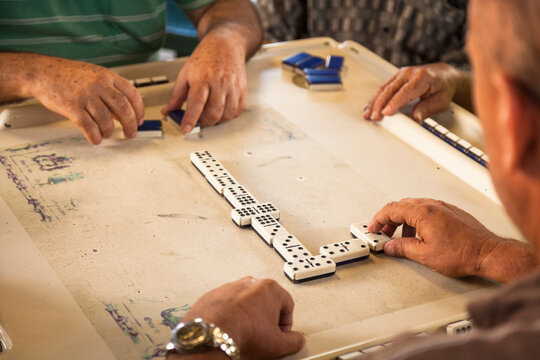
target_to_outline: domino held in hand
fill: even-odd
[[[360,239],[364,240],[368,245],[372,251],[377,252],[382,252],[386,243],[392,239],[382,232],[372,233],[368,232],[367,229],[370,222],[359,222],[357,223],[351,224],[350,230],[351,234]]]

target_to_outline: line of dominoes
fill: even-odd
[[[486,154],[479,149],[471,145],[470,143],[454,134],[431,118],[428,118],[423,121],[421,125],[426,129],[444,141],[458,150],[483,166],[487,168],[488,166],[488,158]]]
[[[284,272],[288,279],[296,283],[303,282],[333,275],[336,270],[336,266],[362,260],[369,257],[370,250],[377,252],[381,251],[383,246],[390,238],[383,234],[371,234],[366,231],[367,225],[363,223],[351,224],[351,232],[356,238],[321,246],[318,255],[313,254],[292,234],[279,222],[280,213],[276,206],[270,202],[260,203],[245,187],[241,185],[209,151],[198,151],[190,154],[190,159],[192,163],[201,173],[218,194],[224,198],[232,207],[231,216],[234,223],[240,227],[251,227],[265,242],[269,247],[273,247],[276,252],[284,261]]]

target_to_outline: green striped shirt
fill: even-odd
[[[16,0],[0,0],[0,51],[25,51],[85,61],[106,66],[112,66],[145,61],[159,49],[163,42],[165,34],[166,4],[164,0]],[[184,10],[196,9],[212,3],[216,0],[174,0]]]

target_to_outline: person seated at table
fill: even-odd
[[[141,96],[130,82],[104,67],[146,61],[161,47],[165,34],[165,0],[140,1],[106,0],[79,2],[25,0],[1,2],[0,10],[0,103],[34,97],[49,109],[73,121],[92,144],[98,144],[113,133],[115,119],[120,122],[126,137],[133,138],[143,120],[144,108]],[[245,63],[259,47],[262,41],[262,30],[256,11],[249,0],[175,0],[196,25],[200,42],[178,74],[172,96],[161,112],[165,115],[172,110],[179,109],[187,100],[187,107],[182,126],[188,134],[199,119],[203,127],[232,119],[242,113],[246,101],[247,81]]]
[[[438,359],[536,359],[540,351],[540,285],[540,226],[537,217],[540,211],[540,43],[535,31],[540,25],[540,2],[533,0],[494,0],[490,1],[470,0],[470,34],[468,45],[475,74],[473,95],[486,138],[486,146],[491,159],[490,172],[505,209],[531,245],[495,235],[464,211],[443,202],[429,199],[406,199],[386,205],[373,217],[368,229],[392,234],[398,225],[403,225],[404,237],[387,242],[384,253],[393,256],[404,256],[422,263],[448,276],[480,275],[511,284],[484,298],[477,299],[468,305],[476,330],[465,336],[434,335],[423,337],[402,337],[378,352],[371,353],[369,359],[407,359],[411,360]],[[292,330],[294,305],[292,296],[273,280],[247,277],[225,285],[202,296],[185,316],[180,325],[189,325],[191,320],[198,318],[214,324],[232,339],[220,349],[197,348],[198,353],[186,354],[169,353],[169,359],[228,359],[223,350],[228,350],[232,359],[240,353],[242,359],[273,359],[298,352],[305,345],[305,338],[300,332]],[[186,338],[193,333],[183,332]]]

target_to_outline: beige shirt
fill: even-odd
[[[469,310],[475,326],[474,330],[471,334],[457,336],[437,335],[425,337],[418,337],[406,336],[399,338],[391,345],[375,353],[366,359],[409,360],[424,360],[431,359],[444,360],[457,359],[461,360],[474,359],[488,359],[492,360],[507,359],[540,359],[540,270],[534,274],[508,287],[503,288],[487,298],[476,300],[469,305]]]

